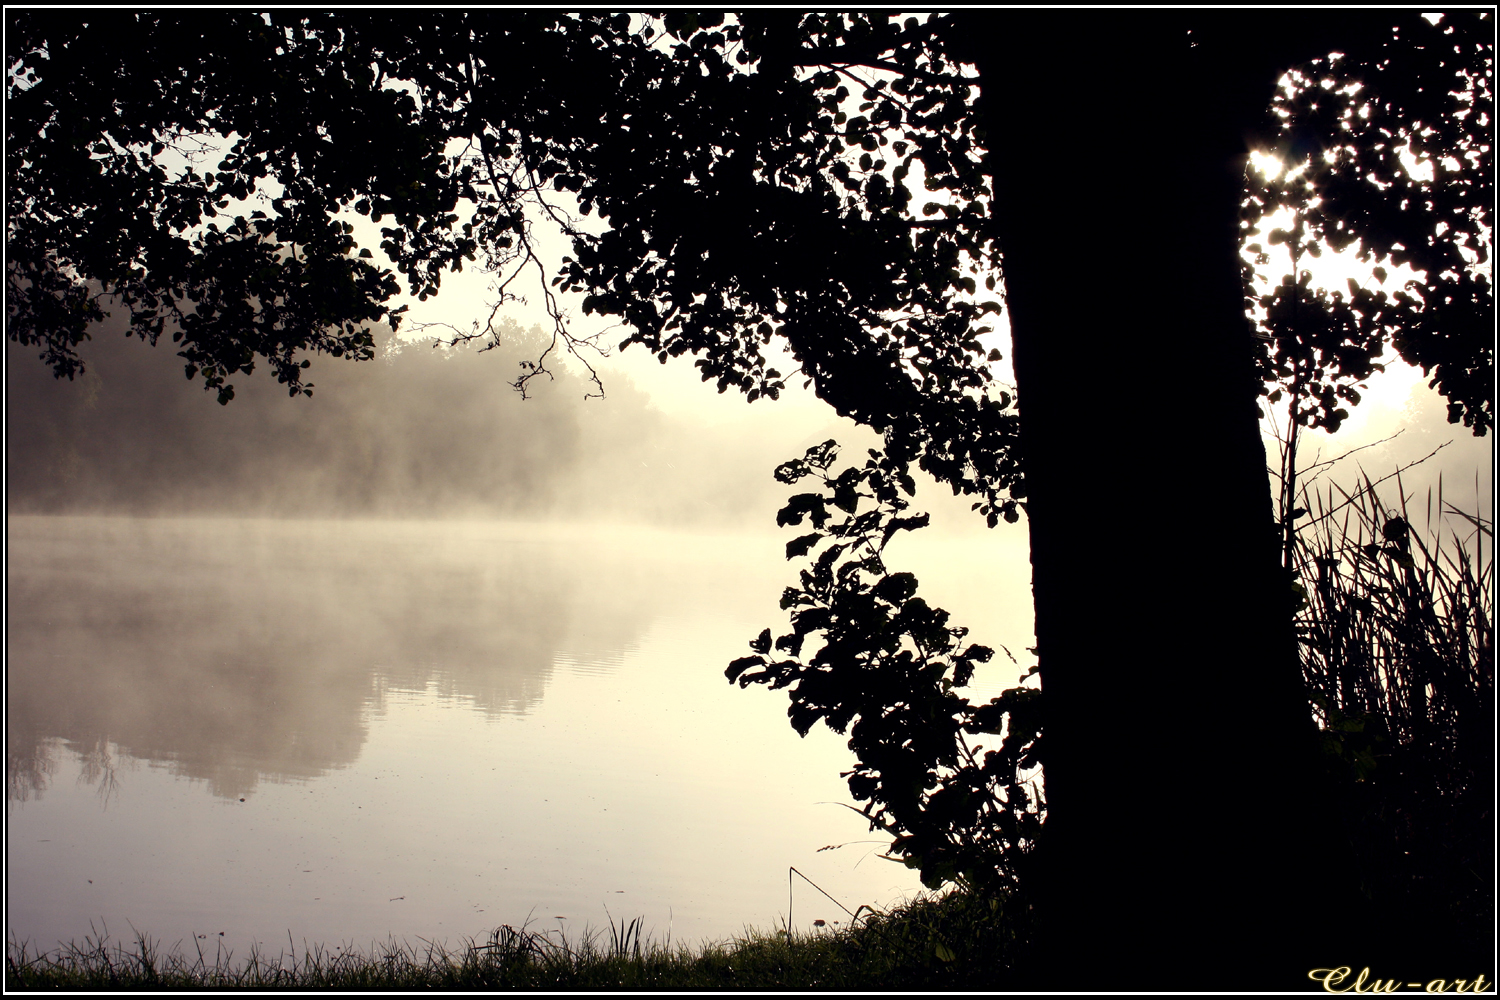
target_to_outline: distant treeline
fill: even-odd
[[[768,521],[779,497],[768,471],[785,457],[774,443],[728,442],[663,415],[624,377],[606,380],[607,399],[584,399],[589,383],[557,365],[556,379],[534,378],[524,401],[511,386],[522,361],[535,361],[547,345],[540,329],[503,328],[500,348],[486,352],[390,339],[369,363],[318,357],[309,371],[314,396],[293,399],[266,373],[235,377],[235,399],[225,407],[185,377],[168,341],[151,348],[113,324],[98,333],[83,353],[89,370],[74,382],[55,380],[30,348],[6,344],[6,442],[7,510],[12,513],[98,512],[136,514],[201,513],[278,516],[472,517],[615,517],[651,521]]]

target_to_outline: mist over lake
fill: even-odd
[[[186,379],[165,341],[156,349],[125,335],[117,322],[103,325],[90,346],[88,370],[75,381],[55,380],[30,349],[7,341],[6,499],[9,511],[262,516],[469,518],[504,517],[768,526],[781,492],[768,473],[773,466],[840,428],[831,415],[798,424],[764,405],[756,411],[773,434],[725,438],[697,422],[667,418],[625,376],[608,379],[604,398],[584,398],[600,389],[558,364],[555,378],[532,379],[525,400],[508,383],[548,348],[540,330],[505,325],[501,350],[434,349],[432,340],[387,339],[376,359],[359,364],[323,357],[309,370],[314,396],[293,399],[268,375],[238,377],[233,401],[223,407]]]
[[[500,379],[508,358],[409,346],[363,366],[319,361],[314,399],[287,400],[270,380],[246,379],[227,408],[184,381],[160,349],[101,335],[97,360],[78,383],[56,382],[12,343],[7,364],[7,728],[8,932],[44,948],[101,929],[246,949],[249,943],[481,937],[499,923],[571,929],[642,915],[657,938],[714,939],[786,919],[791,865],[849,907],[886,905],[919,887],[914,873],[879,857],[889,842],[849,809],[844,739],[820,727],[801,740],[787,723],[783,693],[729,686],[722,670],[764,626],[782,627],[779,592],[793,578],[773,516],[785,494],[769,469],[840,428],[768,421],[761,436],[733,441],[658,411],[620,379],[605,400],[584,401],[581,381],[565,374],[523,403]],[[891,548],[980,640],[1020,649],[1031,640],[1023,531],[899,541]],[[791,916],[796,927],[848,915],[798,879]],[[978,685],[995,691],[1014,682],[1017,668],[1002,656]],[[536,346],[517,330],[517,356]]]
[[[849,907],[885,905],[918,889],[915,874],[878,857],[889,843],[849,809],[845,740],[819,725],[803,740],[788,726],[783,692],[729,686],[722,670],[763,627],[785,627],[777,600],[796,572],[773,520],[788,491],[769,475],[775,465],[832,436],[852,462],[871,439],[805,399],[744,406],[738,423],[662,410],[626,376],[607,376],[605,400],[565,367],[522,400],[506,383],[546,342],[512,324],[500,351],[434,350],[428,342],[393,342],[371,363],[316,360],[313,398],[289,399],[269,377],[241,378],[227,407],[182,378],[167,349],[124,338],[117,324],[98,330],[84,377],[58,382],[23,347],[7,342],[7,932],[46,949],[101,929],[245,949],[253,941],[353,942],[481,937],[500,923],[575,930],[641,915],[656,938],[719,938],[786,919],[791,865]],[[933,512],[935,528],[893,540],[889,562],[921,579],[921,594],[1002,654],[975,678],[976,701],[1013,684],[1033,641],[1025,523],[986,532],[965,501],[921,483],[914,508]],[[1448,496],[1489,495],[1487,443],[1450,432],[1435,394],[1419,387],[1394,411],[1360,408],[1364,442],[1407,432],[1357,456],[1370,470],[1390,469],[1456,437],[1438,461],[1407,471],[1405,490],[1416,497],[1446,469]],[[792,924],[848,919],[835,903],[794,879]],[[1106,492],[1099,525],[1081,527],[1080,545],[1101,544],[1111,530]]]

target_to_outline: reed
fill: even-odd
[[[1441,485],[1415,510],[1396,475],[1390,501],[1367,476],[1351,492],[1332,486],[1303,500],[1311,520],[1297,533],[1293,567],[1300,583],[1297,619],[1305,679],[1342,809],[1365,893],[1378,914],[1399,914],[1406,947],[1434,952],[1464,950],[1488,954],[1494,913],[1494,656],[1493,523],[1446,501]]]

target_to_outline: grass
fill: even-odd
[[[547,989],[696,988],[1004,988],[1024,949],[1031,917],[1028,906],[956,893],[920,897],[887,914],[872,914],[843,929],[826,929],[808,934],[751,932],[733,941],[692,948],[643,940],[640,920],[611,924],[607,933],[587,932],[578,940],[503,925],[482,942],[470,940],[454,950],[435,943],[391,943],[368,951],[312,946],[271,956],[257,947],[239,961],[230,954],[184,954],[178,947],[166,951],[144,934],[127,944],[99,934],[51,953],[32,952],[24,943],[10,943],[6,966],[6,989],[185,989],[240,988],[420,989],[537,988]]]
[[[1398,474],[1388,502],[1368,478],[1351,492],[1334,487],[1305,503],[1312,520],[1299,534],[1295,556],[1304,604],[1297,617],[1305,678],[1342,801],[1340,807],[1366,895],[1383,923],[1400,929],[1391,945],[1435,953],[1491,954],[1494,916],[1494,546],[1492,522],[1443,501],[1442,486],[1417,509],[1404,497]]]

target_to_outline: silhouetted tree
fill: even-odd
[[[396,278],[367,259],[343,214],[383,223],[383,247],[415,295],[436,294],[443,272],[480,259],[499,270],[502,302],[536,258],[529,217],[550,212],[574,239],[557,281],[661,358],[692,353],[706,382],[774,399],[789,376],[769,367],[760,348],[780,337],[824,401],[885,435],[881,472],[898,484],[912,463],[965,494],[992,523],[1028,512],[1046,729],[1047,831],[1039,893],[1053,986],[1173,983],[1300,986],[1311,963],[1339,964],[1352,887],[1309,765],[1317,749],[1298,670],[1256,419],[1258,380],[1239,255],[1247,138],[1278,139],[1269,109],[1282,71],[1340,49],[1378,91],[1373,129],[1349,140],[1360,151],[1404,121],[1419,144],[1463,71],[1488,93],[1490,22],[1466,16],[1433,24],[1413,14],[1261,15],[1074,12],[897,19],[784,13],[632,17],[446,13],[410,20],[349,14],[205,13],[188,17],[35,11],[10,14],[7,138],[9,336],[39,347],[59,376],[79,371],[78,347],[109,297],[129,309],[136,334],[173,337],[192,377],[230,399],[230,378],[264,358],[293,395],[305,390],[306,351],[368,357],[371,320],[399,323]],[[1437,268],[1436,297],[1409,295],[1400,324],[1362,312],[1360,329],[1400,330],[1396,350],[1433,372],[1459,416],[1481,433],[1492,421],[1484,325],[1443,317],[1488,315],[1488,284]],[[1452,263],[1441,243],[1418,245],[1429,219],[1472,234],[1489,218],[1438,207],[1391,237],[1389,211],[1371,211],[1362,151],[1328,205],[1330,242],[1358,234],[1372,253],[1408,255],[1415,266]],[[994,386],[982,337],[1002,265],[1024,424],[1010,394]],[[219,162],[175,173],[162,164],[206,133],[231,139]],[[608,227],[591,236],[548,198],[566,191]],[[1370,355],[1332,353],[1339,372],[1362,378]],[[1445,312],[1451,290],[1478,296]],[[553,343],[579,347],[559,321]],[[910,185],[933,192],[914,212]],[[1488,202],[1482,182],[1462,203]]]

